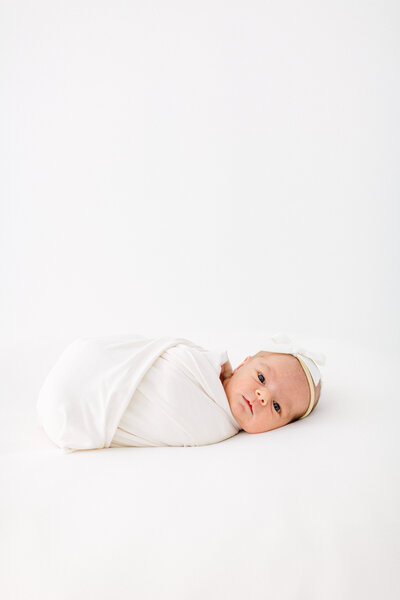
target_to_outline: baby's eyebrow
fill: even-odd
[[[266,369],[270,372],[275,375],[275,372],[273,368],[268,364],[267,359],[261,359],[261,364],[263,365],[264,369]]]

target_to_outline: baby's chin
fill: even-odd
[[[243,420],[242,424],[238,421],[241,426],[243,430],[250,434],[265,433],[281,427],[287,423],[278,424],[270,423],[264,423],[256,422],[250,418],[246,420]]]
[[[251,434],[256,433],[261,433],[265,431],[254,423],[251,417],[239,410],[234,412],[237,414],[233,413],[236,420],[240,426],[242,430],[246,432]]]
[[[247,425],[242,426],[243,430],[250,434],[264,433],[272,430],[274,428],[262,427],[262,428],[255,426]]]

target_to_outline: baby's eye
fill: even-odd
[[[275,401],[273,401],[273,406],[277,413],[278,411],[278,414],[281,410],[280,405]]]
[[[261,383],[264,383],[265,381],[265,380],[264,376],[260,373],[258,373],[258,377]]]

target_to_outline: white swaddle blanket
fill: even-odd
[[[190,446],[212,444],[228,438],[239,432],[240,426],[232,415],[224,389],[219,378],[222,364],[228,360],[226,352],[209,352],[185,339],[167,337],[151,339],[136,335],[76,339],[67,347],[47,377],[39,394],[37,409],[40,422],[50,439],[65,451],[121,446]]]

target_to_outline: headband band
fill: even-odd
[[[309,405],[305,413],[301,416],[299,420],[304,418],[309,415],[313,408],[315,403],[315,390],[312,376],[305,362],[300,356],[296,355],[296,357],[299,361],[307,378],[311,395]]]

